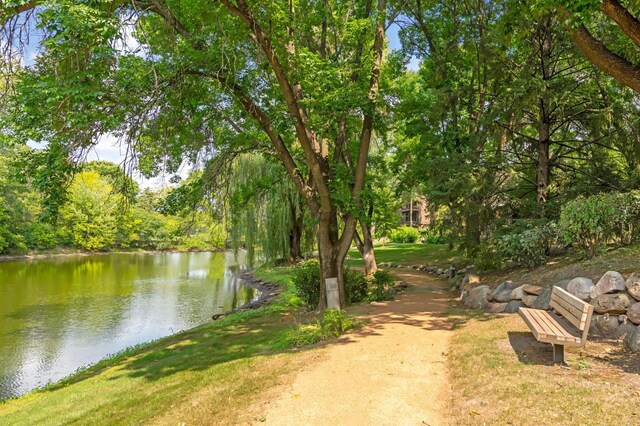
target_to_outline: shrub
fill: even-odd
[[[494,244],[493,239],[483,240],[477,250],[473,257],[473,263],[476,269],[481,272],[499,269],[503,263],[503,259],[497,251]]]
[[[300,324],[285,332],[284,335],[272,341],[270,345],[272,349],[280,350],[295,347],[299,347],[308,345],[338,337],[351,329],[355,328],[356,324],[351,318],[347,316],[345,311],[332,308],[324,311],[322,321],[317,321],[313,323],[304,324]]]
[[[582,249],[587,257],[592,257],[602,252],[606,247],[607,242],[611,240],[620,228],[620,223],[626,222],[626,218],[620,218],[618,206],[620,199],[616,194],[599,194],[586,198],[580,197],[565,204],[561,212],[559,225],[565,241]]]
[[[389,235],[390,240],[395,243],[414,243],[418,240],[420,236],[420,232],[415,228],[404,226],[398,228],[391,231]]]
[[[384,301],[393,299],[393,286],[395,281],[389,271],[385,270],[378,270],[373,276],[371,280],[370,287],[369,301]]]
[[[496,245],[498,253],[506,260],[512,260],[530,269],[542,265],[546,262],[550,246],[557,240],[558,234],[557,227],[554,223],[550,223],[539,226],[535,226],[518,233],[507,234],[496,239]]]
[[[320,298],[320,289],[321,275],[319,262],[315,260],[310,260],[299,266],[293,270],[292,277],[292,281],[295,287],[297,296],[302,300],[308,309],[315,309],[319,302]]]
[[[448,241],[448,237],[434,230],[430,229],[421,232],[421,242],[428,244],[446,244]]]
[[[347,303],[351,304],[360,302],[366,299],[368,294],[368,284],[367,280],[363,274],[357,271],[348,268],[344,270],[344,276],[345,288]]]

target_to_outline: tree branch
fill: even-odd
[[[623,84],[640,93],[640,69],[625,59],[612,52],[601,42],[592,36],[584,25],[581,25],[576,28],[567,27],[572,41],[587,58],[592,64]],[[570,12],[560,5],[557,10],[566,21],[570,20],[571,16]]]
[[[616,22],[635,44],[640,47],[640,21],[634,16],[624,7],[620,4],[618,0],[603,0],[600,6],[600,10]]]

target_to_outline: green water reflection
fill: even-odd
[[[96,362],[107,355],[133,345],[155,339],[204,323],[215,313],[230,309],[253,300],[258,294],[233,276],[241,266],[231,253],[164,253],[160,254],[119,254],[84,257],[66,257],[28,261],[0,262],[0,398],[18,395],[50,381],[56,381],[73,372],[79,367]]]

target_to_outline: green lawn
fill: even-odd
[[[432,266],[448,266],[454,263],[465,263],[464,257],[462,252],[458,250],[449,251],[447,245],[413,243],[399,244],[392,243],[375,247],[376,260],[378,264],[383,263],[389,263],[407,265],[413,265],[420,264]],[[362,267],[363,263],[359,253],[355,248],[349,251],[345,264],[352,267]]]
[[[48,388],[17,399],[0,403],[0,425],[105,424],[165,423],[170,424],[209,424],[213,419],[225,424],[246,423],[246,409],[260,392],[275,386],[282,375],[300,367],[305,361],[306,353],[274,353],[268,349],[271,341],[281,336],[290,328],[292,307],[287,302],[293,294],[286,290],[279,301],[267,307],[240,313],[157,342],[100,364]],[[260,278],[282,283],[289,289],[287,270],[280,269],[260,272]]]

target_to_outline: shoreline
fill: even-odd
[[[21,255],[0,255],[0,262],[6,261],[46,259],[62,257],[83,257],[100,256],[118,254],[153,254],[176,253],[216,253],[228,251],[228,249],[222,248],[211,248],[213,249],[199,250],[181,250],[177,249],[165,250],[141,250],[119,251],[121,250],[101,252],[78,251],[43,253],[32,253]]]
[[[247,270],[237,273],[237,277],[250,287],[260,291],[259,297],[253,301],[224,312],[212,315],[210,320],[186,329],[152,340],[136,344],[110,354],[92,364],[86,365],[55,382],[51,382],[43,386],[37,387],[23,394],[0,399],[0,404],[13,400],[20,399],[41,392],[59,388],[85,374],[89,374],[94,370],[98,370],[114,366],[126,358],[148,350],[153,350],[153,346],[160,344],[170,339],[179,338],[180,335],[192,333],[203,327],[217,324],[217,320],[228,317],[237,313],[261,308],[274,302],[283,290],[280,285],[262,280],[256,277],[253,270]],[[72,256],[76,254],[61,254],[65,256]],[[198,252],[209,252],[204,250]]]
[[[282,287],[274,283],[264,281],[255,276],[254,271],[250,269],[240,272],[236,277],[240,279],[248,286],[259,291],[260,293],[259,297],[255,300],[228,311],[212,315],[211,319],[214,321],[232,314],[239,312],[256,309],[267,305],[273,302],[279,296],[282,291]]]

